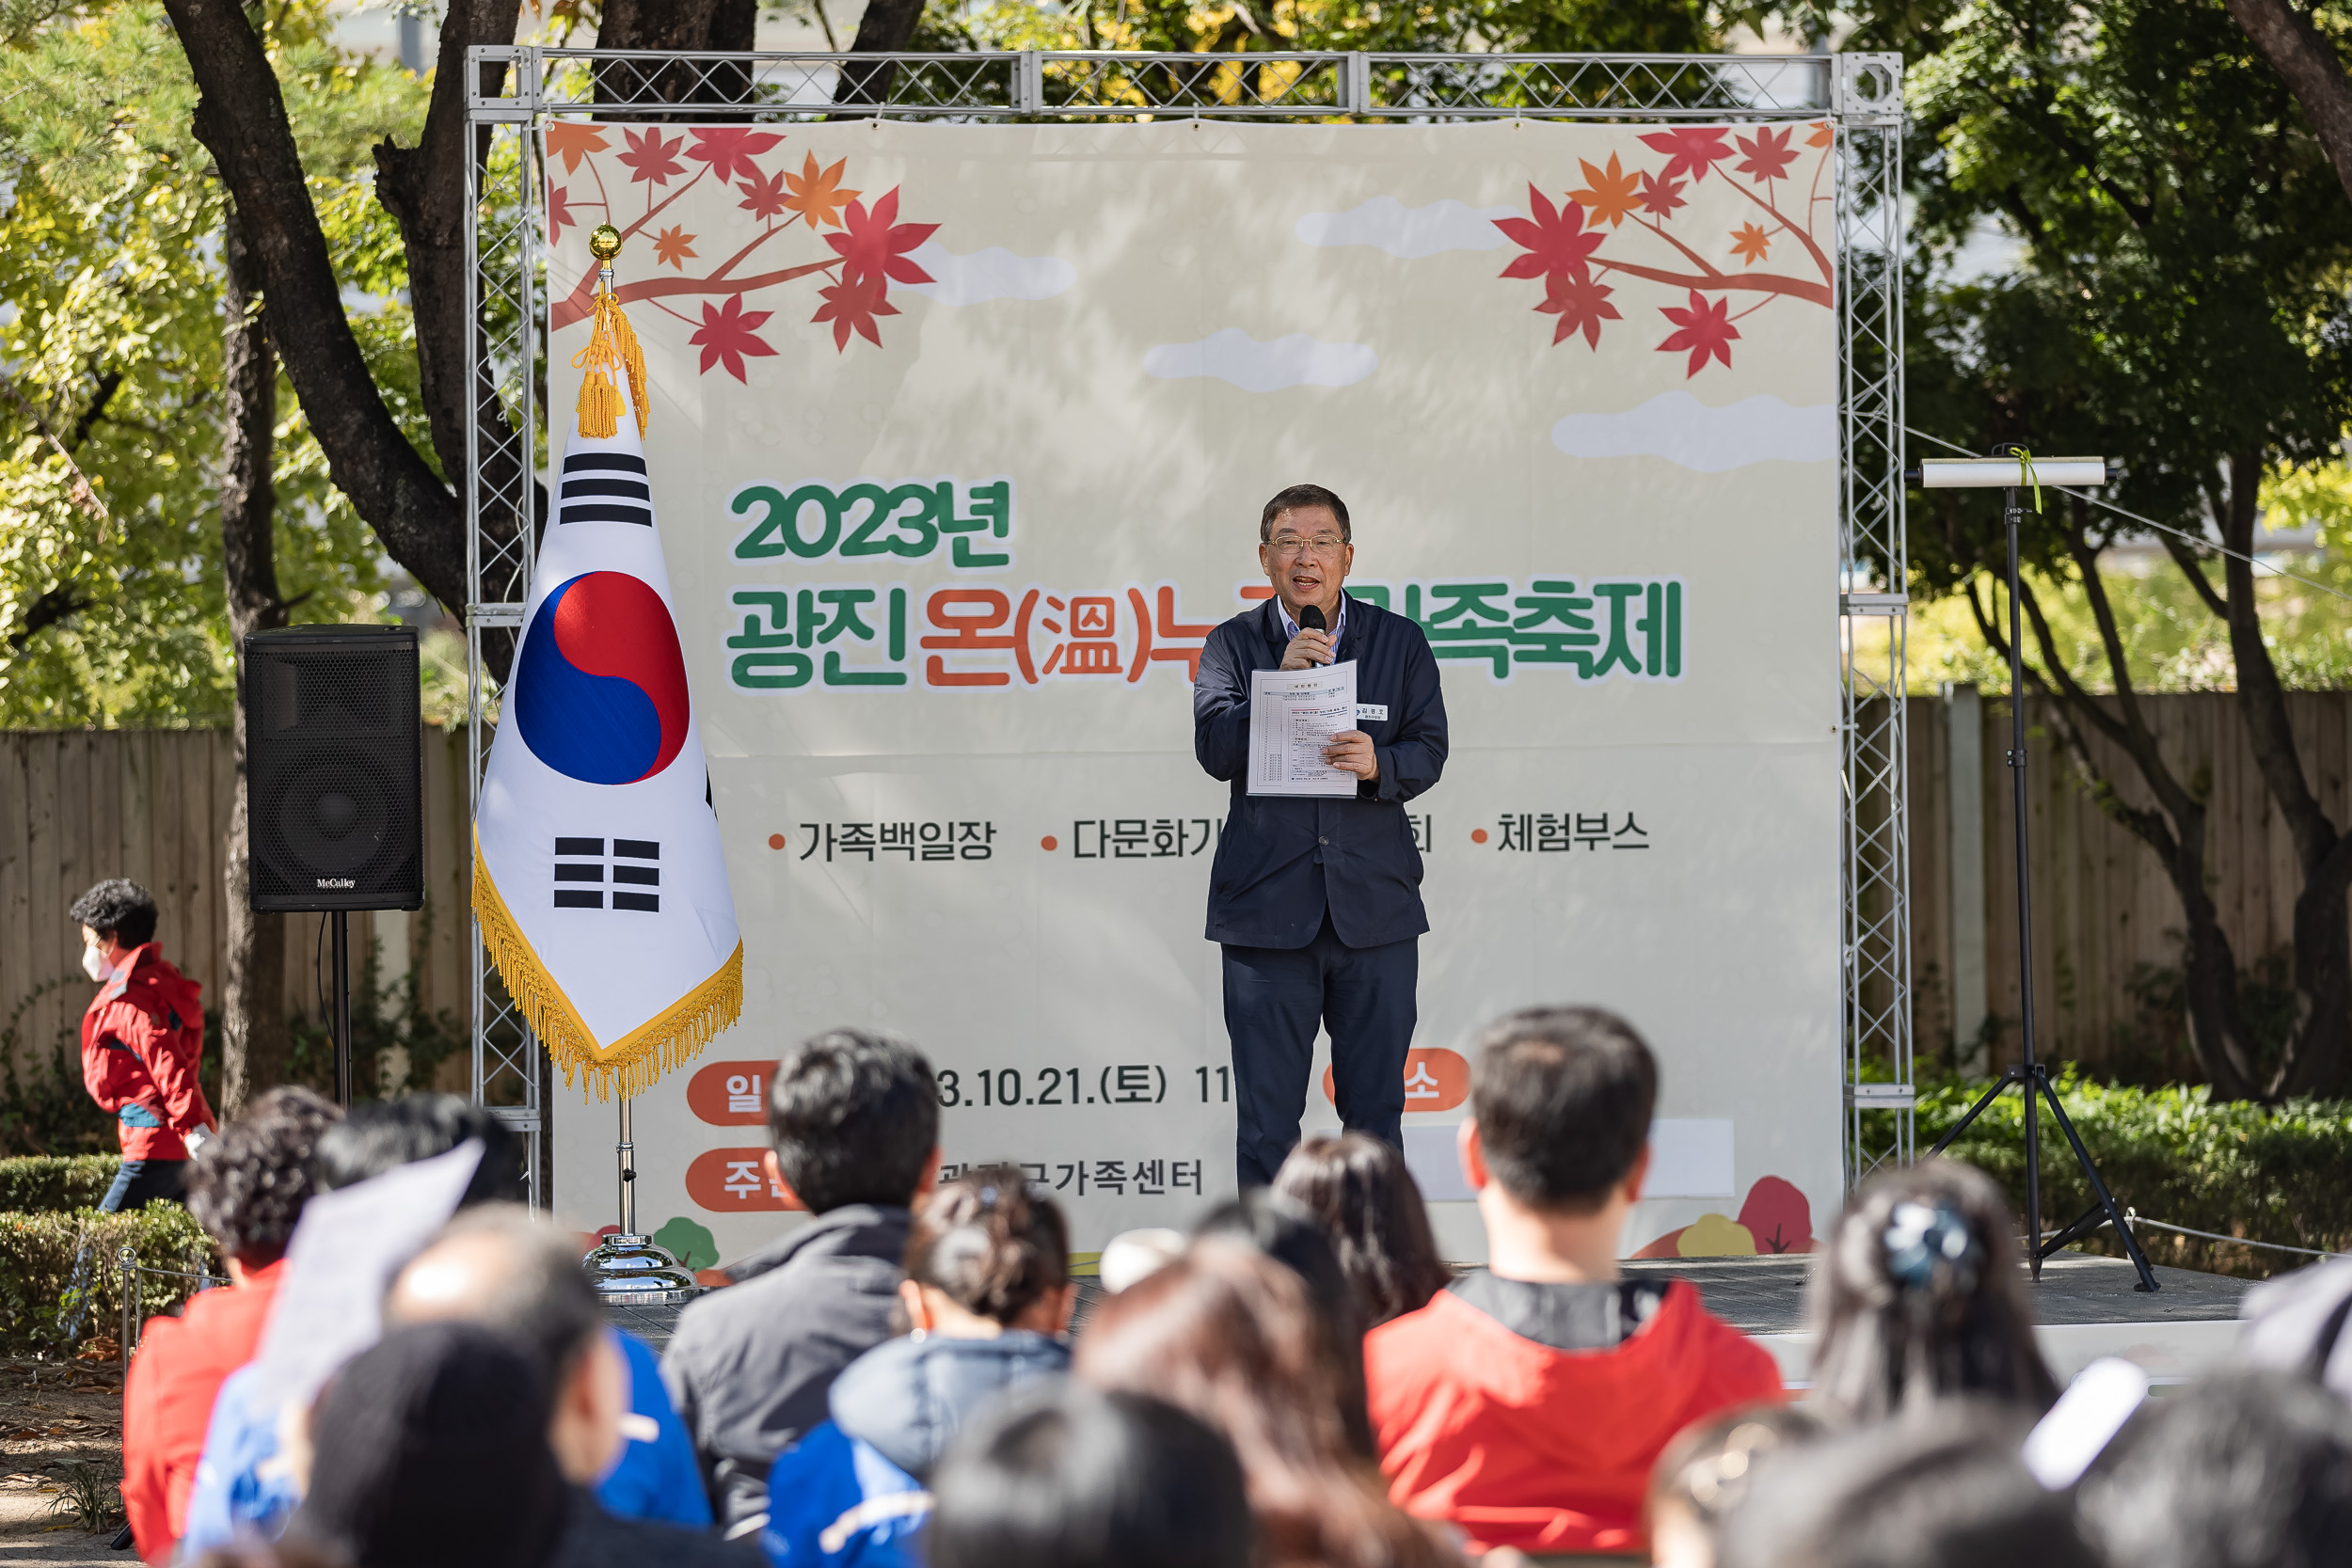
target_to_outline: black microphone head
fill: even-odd
[[[1324,613],[1318,606],[1309,605],[1302,608],[1298,620],[1302,628],[1321,631],[1326,629],[1326,619]]]

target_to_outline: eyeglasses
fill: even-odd
[[[1335,559],[1346,548],[1347,541],[1336,535],[1324,535],[1306,540],[1288,535],[1278,535],[1270,541],[1269,547],[1277,557],[1294,557],[1305,554]]]

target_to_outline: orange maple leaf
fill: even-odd
[[[1834,139],[1834,128],[1828,121],[1815,123],[1807,138],[1806,146],[1819,148],[1830,146]]]
[[[697,254],[692,245],[695,235],[684,232],[681,225],[661,230],[658,232],[655,243],[658,264],[666,263],[682,270],[685,260],[695,258]]]
[[[589,153],[607,150],[608,145],[602,129],[595,124],[573,121],[554,120],[547,124],[545,131],[547,151],[549,156],[561,158],[567,174],[576,173],[580,161]]]
[[[1765,230],[1754,223],[1747,223],[1732,232],[1732,251],[1750,266],[1765,259],[1768,253],[1771,238]]]
[[[1605,222],[1613,229],[1619,226],[1638,203],[1640,174],[1623,171],[1617,153],[1612,153],[1605,170],[1596,167],[1592,163],[1579,160],[1589,186],[1567,193],[1567,198],[1587,209],[1594,226]]]
[[[840,209],[862,194],[858,189],[842,189],[839,184],[846,163],[845,159],[821,171],[813,153],[806,156],[801,175],[786,174],[786,182],[792,195],[784,200],[783,207],[802,214],[812,230],[821,225],[841,228]]]

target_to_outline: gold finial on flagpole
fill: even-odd
[[[585,371],[578,408],[582,436],[609,438],[616,430],[621,405],[616,377],[626,375],[641,436],[646,426],[645,380],[641,350],[614,295],[613,262],[624,244],[621,232],[609,223],[596,226],[588,236],[588,247],[598,263],[598,288],[591,342],[572,362]]]

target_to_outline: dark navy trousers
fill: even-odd
[[[1334,1095],[1343,1125],[1400,1148],[1405,1069],[1417,1018],[1418,937],[1361,949],[1342,944],[1327,913],[1317,936],[1301,949],[1222,945],[1225,1016],[1231,1045],[1237,1113],[1237,1171],[1242,1188],[1267,1185],[1300,1135],[1318,1024],[1332,1039]]]

